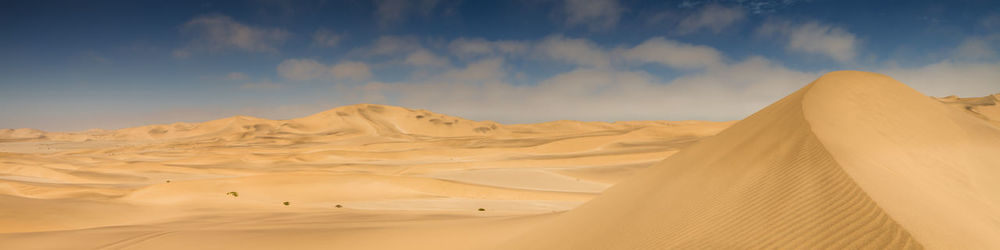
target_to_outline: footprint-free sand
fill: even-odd
[[[832,72],[743,120],[731,122],[681,121],[590,122],[562,121],[534,124],[504,124],[488,121],[473,121],[423,110],[368,104],[345,106],[298,119],[276,120],[240,116],[200,123],[185,123],[67,133],[20,129],[0,130],[0,249],[638,249],[825,248],[920,249],[1000,249],[1000,94],[977,98],[930,98],[886,76],[863,72]]]

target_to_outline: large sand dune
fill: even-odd
[[[941,104],[885,76],[861,72],[833,72],[715,136],[702,141],[606,191],[603,195],[504,246],[508,249],[653,249],[676,248],[827,248],[840,249],[873,248],[1000,249],[1000,137],[1000,130],[984,121]]]
[[[287,249],[580,249],[881,248],[1000,249],[1000,151],[996,95],[982,98],[929,98],[883,75],[860,72],[833,72],[740,122],[654,121],[605,123],[568,121],[510,125],[487,121],[472,121],[427,111],[366,104],[342,107],[294,120],[272,120],[250,117],[235,117],[200,123],[184,123],[70,133],[57,133],[26,129],[0,130],[0,213],[0,221],[0,249]]]

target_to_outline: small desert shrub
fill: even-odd
[[[239,196],[238,192],[233,191],[231,192],[225,193],[228,195],[232,195],[233,197],[237,197]]]
[[[164,182],[168,183],[171,183],[171,180],[167,180]]]
[[[286,201],[282,203],[283,205],[288,206],[290,205],[290,202]]]
[[[342,205],[338,204],[334,207],[338,208],[342,208]]]
[[[485,209],[483,208],[479,208],[478,211],[485,211]]]

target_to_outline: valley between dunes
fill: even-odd
[[[583,122],[561,121],[533,124],[504,124],[488,121],[473,121],[428,111],[369,104],[345,106],[298,119],[276,120],[240,116],[200,123],[184,123],[66,133],[21,129],[0,129],[0,249],[594,249],[865,248],[1000,249],[1000,127],[1000,95],[972,98],[930,98],[886,76],[866,72],[843,71],[830,73],[740,122],[680,121]]]

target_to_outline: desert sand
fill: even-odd
[[[368,104],[341,107],[299,119],[276,120],[239,116],[201,123],[185,123],[67,133],[22,129],[0,129],[0,249],[545,249],[722,249],[741,248],[1000,249],[1000,94],[980,98],[928,97],[884,75],[851,71],[831,72],[762,110],[739,122],[674,121],[598,122],[560,121],[536,124],[504,124],[488,121],[473,121],[427,111]]]

